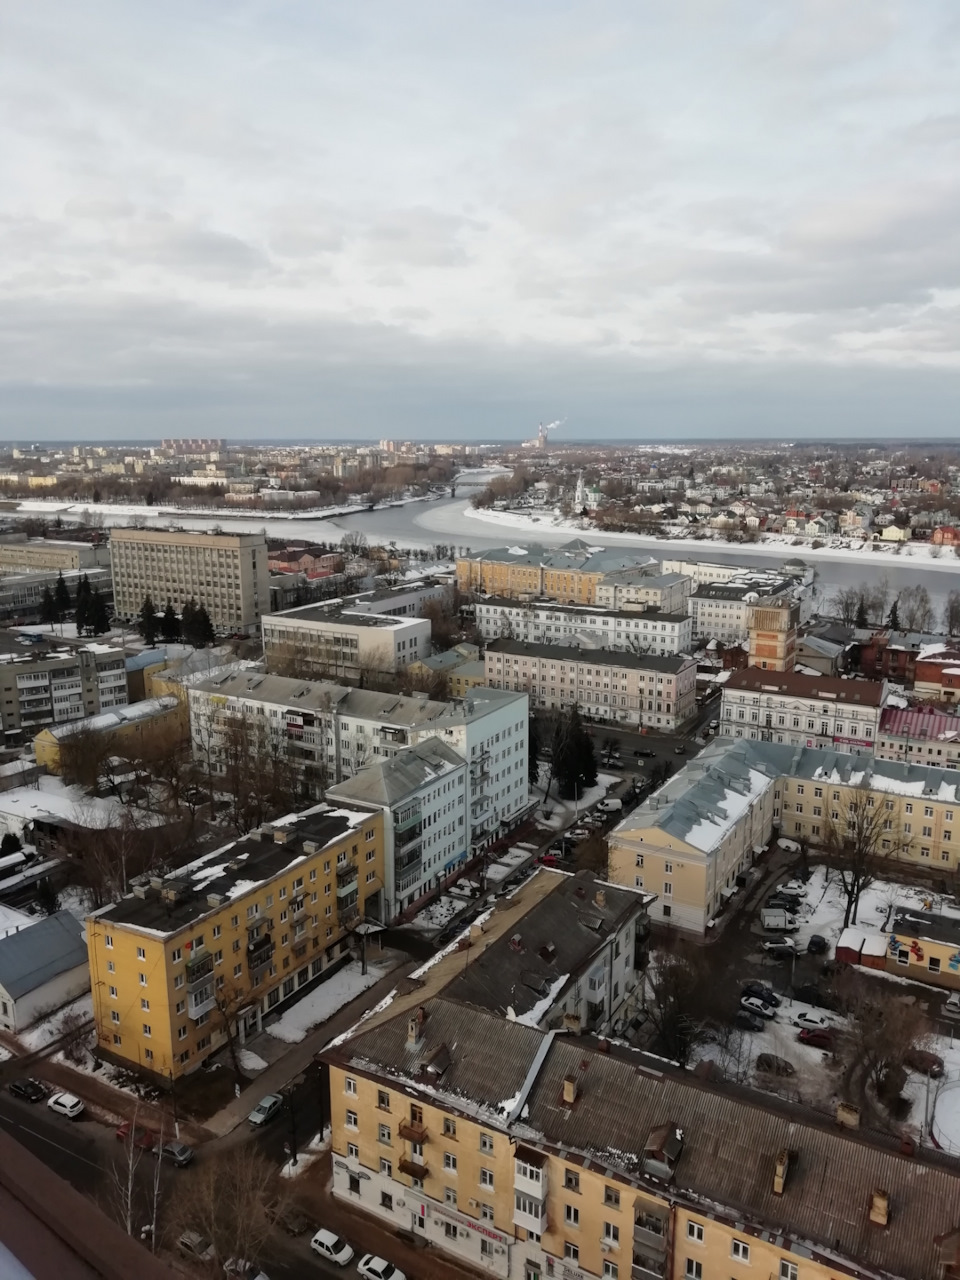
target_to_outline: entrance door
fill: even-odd
[[[425,1230],[425,1217],[416,1211],[412,1212],[412,1228],[415,1230]]]

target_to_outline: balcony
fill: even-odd
[[[545,1201],[533,1200],[518,1194],[515,1198],[515,1203],[512,1220],[514,1225],[541,1235],[548,1231],[546,1205]]]
[[[667,1241],[667,1224],[666,1219],[638,1209],[635,1217],[634,1234],[634,1244],[644,1246],[659,1253],[665,1253]]]
[[[213,986],[211,984],[188,996],[188,1015],[193,1021],[212,1010],[216,1004]]]
[[[247,944],[247,964],[252,974],[256,973],[271,962],[275,949],[270,933]]]
[[[417,1143],[422,1143],[428,1140],[428,1132],[425,1125],[421,1121],[405,1120],[398,1125],[398,1131],[399,1135],[402,1139]]]
[[[422,815],[420,809],[412,809],[405,817],[394,822],[394,831],[398,841],[402,833],[409,832],[411,828],[417,828],[418,832],[422,826]]]
[[[305,895],[301,895],[291,900],[289,909],[291,919],[296,920],[301,917],[306,908],[306,900]]]
[[[402,1157],[397,1164],[400,1172],[416,1179],[424,1180],[428,1175],[429,1171],[427,1165],[421,1162],[418,1158],[410,1157]]]
[[[186,965],[185,974],[188,992],[193,993],[208,980],[213,971],[213,955],[204,949],[199,952],[192,953],[191,958]]]
[[[631,1271],[631,1280],[664,1280],[665,1272],[665,1263],[659,1263],[652,1259],[640,1258],[635,1254]]]
[[[410,849],[415,848],[421,843],[422,837],[422,826],[418,825],[401,835],[397,835],[395,830],[395,854],[400,854]]]
[[[358,867],[356,863],[351,862],[337,867],[336,874],[337,889],[338,895],[345,888],[358,879]]]

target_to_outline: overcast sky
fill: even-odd
[[[715,436],[960,435],[960,4],[955,0],[742,0],[551,0],[152,0],[0,0],[0,435],[10,440],[220,434],[236,437],[525,438],[545,419],[566,418],[561,438]]]

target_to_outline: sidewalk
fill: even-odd
[[[278,1092],[311,1065],[315,1054],[333,1038],[343,1033],[356,1023],[366,1010],[373,1007],[396,987],[401,980],[423,962],[411,960],[393,970],[324,1022],[315,1028],[257,1076],[238,1096],[207,1120],[206,1128],[218,1138],[224,1138],[243,1122],[264,1095]]]

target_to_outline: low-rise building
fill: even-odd
[[[73,742],[82,751],[94,750],[99,753],[123,756],[145,756],[168,747],[186,743],[189,738],[188,725],[181,714],[181,703],[175,696],[142,701],[42,730],[33,740],[34,755],[38,764],[52,774],[61,775]]]
[[[624,609],[651,607],[666,613],[687,613],[687,599],[694,587],[694,581],[688,574],[659,572],[654,564],[651,568],[638,570],[630,569],[613,571],[604,575],[597,584],[595,591],[596,604],[605,608]]]
[[[880,718],[887,696],[886,683],[825,677],[794,672],[766,672],[749,668],[731,673],[723,688],[720,732],[733,737],[817,747],[836,747],[842,750],[872,751],[876,741]]]
[[[907,908],[896,908],[889,931],[885,938],[885,966],[888,972],[904,978],[954,990],[960,989],[960,921],[955,917],[936,912]]]
[[[62,910],[0,937],[0,1027],[12,1033],[20,1032],[42,1016],[47,1016],[90,990],[90,974],[82,925],[69,911]]]
[[[538,644],[572,644],[578,641],[585,647],[609,648],[637,653],[676,654],[689,652],[692,647],[692,619],[686,614],[668,614],[651,607],[641,611],[613,610],[595,606],[566,606],[543,600],[520,601],[501,597],[490,597],[475,604],[477,630],[484,639],[507,638]]]
[[[956,1211],[960,1177],[948,1161],[862,1130],[855,1134],[791,1102],[706,1078],[616,1043],[535,1028],[440,996],[394,1014],[383,1013],[322,1052],[329,1069],[333,1195],[394,1231],[411,1232],[459,1265],[505,1279],[654,1280],[772,1277],[776,1280],[831,1280],[838,1276],[918,1280],[950,1274],[958,1238]]]
[[[782,578],[775,578],[762,574],[751,575],[741,572],[739,576],[722,583],[708,583],[697,586],[688,599],[688,607],[692,620],[694,640],[716,639],[726,646],[748,640],[748,624],[752,606],[761,604],[768,608],[791,603],[793,584]]]
[[[0,541],[0,572],[37,571],[63,572],[76,571],[110,565],[110,554],[107,544],[39,538],[29,538],[22,541]]]
[[[128,699],[126,673],[122,649],[95,642],[70,649],[0,654],[0,715],[6,742],[13,743],[24,737],[32,738],[41,726],[76,720],[127,705]]]
[[[462,755],[436,736],[403,749],[392,756],[371,762],[353,776],[327,789],[328,800],[354,808],[380,810],[384,819],[384,907],[386,920],[393,920],[452,875],[469,859],[470,827],[468,820],[468,767]]]
[[[241,1041],[262,1029],[263,1018],[323,979],[349,955],[349,929],[362,920],[383,919],[384,849],[382,814],[320,806],[275,822],[177,869],[175,874],[138,883],[132,894],[87,917],[86,928],[98,1052],[109,1060],[144,1071],[165,1082],[194,1071],[234,1035]]]
[[[58,577],[62,577],[71,599],[75,599],[79,582],[85,577],[92,589],[96,589],[108,606],[112,600],[112,580],[109,567],[93,567],[77,570],[49,570],[27,571],[5,575],[0,583],[0,622],[28,623],[40,621],[41,609],[46,591],[54,592]]]
[[[644,565],[656,565],[652,558],[633,551],[603,548],[580,539],[574,539],[558,548],[547,548],[537,543],[493,549],[456,558],[457,587],[463,592],[477,592],[515,599],[528,594],[570,604],[592,605],[596,603],[596,587],[606,574],[619,569],[637,569]]]
[[[264,617],[262,627],[265,660],[268,670],[280,674],[301,674],[306,678],[360,679],[386,673],[394,674],[409,663],[425,658],[431,649],[431,623],[425,619],[349,610],[332,610],[321,604],[310,604]]]
[[[928,705],[917,708],[886,707],[881,715],[875,751],[876,758],[955,769],[960,765],[960,715]]]
[[[914,694],[918,699],[950,705],[960,704],[960,648],[941,646],[938,652],[925,651],[918,654],[914,671]]]
[[[686,656],[658,656],[600,650],[582,650],[558,644],[531,644],[501,638],[488,643],[484,657],[488,686],[527,692],[534,706],[555,710],[577,705],[586,716],[634,726],[656,726],[668,731],[680,727],[695,712],[696,661]]]

